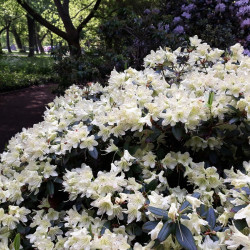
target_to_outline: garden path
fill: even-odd
[[[47,85],[32,86],[28,88],[23,89],[5,93],[0,93],[0,153],[2,153],[6,144],[12,136],[14,136],[17,132],[21,132],[23,127],[28,128],[33,126],[33,124],[37,123],[43,120],[43,114],[45,110],[46,105],[50,102],[55,98],[55,94],[52,94],[52,90],[57,86],[54,84],[45,84]]]

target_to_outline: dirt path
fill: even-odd
[[[28,128],[33,126],[33,124],[37,123],[43,120],[42,116],[45,110],[46,104],[52,101],[56,96],[50,92],[57,86],[54,84],[45,84],[47,85],[33,86],[28,88],[15,91],[7,93],[0,94],[0,153],[2,153],[5,145],[9,140],[13,136],[18,132],[21,132],[23,127]]]

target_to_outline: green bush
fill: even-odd
[[[59,50],[54,53],[55,63],[53,69],[56,74],[57,73],[59,86],[57,91],[62,92],[66,89],[73,84],[81,85],[84,86],[88,83],[97,81],[104,85],[108,78],[108,74],[114,67],[118,70],[123,70],[126,66],[126,62],[129,60],[122,55],[118,55],[111,51],[105,51],[105,48],[101,46],[97,48],[90,51],[85,51],[81,57],[76,58],[67,56],[67,50],[63,47]]]
[[[36,84],[42,84],[56,80],[56,76],[53,70],[53,66],[54,62],[51,58],[43,56],[39,57],[29,58],[21,56],[5,56],[0,56],[0,92],[7,91],[29,86]]]

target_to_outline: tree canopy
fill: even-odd
[[[68,42],[70,49],[71,54],[79,56],[81,54],[80,41],[80,33],[82,30],[94,16],[101,3],[101,0],[92,1],[89,5],[83,2],[72,0],[65,0],[61,1],[59,0],[47,1],[43,1],[43,4],[41,6],[41,2],[35,3],[35,5],[30,3],[30,1],[20,0],[16,0],[27,12],[30,15],[38,22],[54,33]],[[55,20],[49,20],[44,17],[40,10],[45,10],[45,6],[51,10],[55,10],[59,18],[58,22],[55,22]],[[37,3],[40,7],[38,10],[34,7]],[[85,11],[85,14],[88,9],[87,15],[83,17],[82,16]]]

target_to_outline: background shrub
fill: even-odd
[[[21,56],[8,56],[4,55],[0,57],[0,90],[2,92],[16,89],[29,86],[35,84],[43,84],[47,82],[53,82],[56,80],[56,76],[53,70],[53,63],[54,63],[52,59],[46,56],[37,57],[33,58],[28,58]]]
[[[55,69],[64,85],[64,89],[72,83],[84,83],[97,80],[102,83],[104,83],[110,71],[115,67],[119,72],[130,66],[139,69],[143,69],[143,59],[146,55],[160,46],[164,47],[166,46],[175,49],[186,44],[190,36],[197,35],[213,47],[223,49],[227,49],[238,41],[245,47],[244,53],[248,56],[250,42],[249,31],[249,14],[250,6],[248,1],[243,0],[235,1],[231,0],[225,1],[206,0],[178,1],[166,1],[163,0],[150,3],[145,2],[141,8],[133,7],[133,5],[118,3],[116,11],[107,18],[102,21],[98,29],[97,35],[98,39],[89,39],[85,44],[83,56],[78,59],[64,59],[60,56]]]

